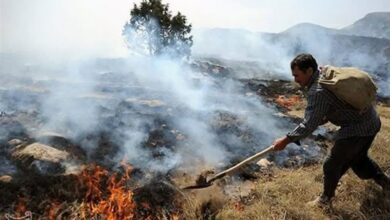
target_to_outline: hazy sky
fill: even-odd
[[[129,16],[129,11],[135,1],[127,0],[0,0],[1,4],[0,19],[0,52],[6,52],[39,53],[43,55],[48,55],[54,52],[72,56],[96,55],[101,56],[116,56],[124,53],[122,45],[121,30]],[[263,0],[165,0],[164,3],[169,3],[173,12],[181,11],[195,28],[210,27],[240,28],[254,31],[277,32],[283,31],[293,25],[303,22],[310,22],[333,28],[339,28],[349,25],[369,12],[378,11],[390,11],[390,0]]]

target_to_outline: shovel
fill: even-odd
[[[183,188],[184,190],[189,189],[198,189],[205,188],[211,186],[214,181],[224,177],[224,176],[233,174],[235,171],[244,165],[248,163],[265,155],[270,152],[274,150],[274,145],[272,145],[258,153],[247,158],[234,166],[219,173],[212,177],[211,179],[207,180],[207,178],[202,176],[197,182],[196,185],[188,186]]]

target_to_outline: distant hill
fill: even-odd
[[[383,66],[390,66],[390,12],[378,12],[368,14],[351,25],[341,29],[333,29],[310,23],[303,23],[295,25],[280,33],[274,33],[252,32],[246,30],[221,28],[194,30],[194,41],[193,54],[198,55],[220,56],[223,58],[235,60],[275,60],[288,60],[297,53],[304,52],[310,52],[324,62],[331,62],[340,65],[352,65],[359,66],[363,68],[374,69],[382,73],[387,72],[388,68],[383,68]]]
[[[351,25],[348,26],[340,30],[342,31],[346,34],[354,35],[371,37],[382,38],[390,39],[390,12],[376,12],[374,13],[370,13],[361,19],[360,19]]]
[[[390,79],[390,12],[379,12],[369,14],[348,27],[340,29],[333,29],[314,24],[306,23],[298,24],[280,33],[273,33],[251,32],[246,30],[234,29],[205,29],[194,31],[194,38],[193,55],[203,57],[212,57],[227,61],[227,64],[234,64],[233,73],[238,74],[236,77],[261,77],[265,74],[271,74],[281,76],[290,76],[289,62],[297,53],[307,52],[313,54],[317,59],[321,65],[326,64],[331,64],[341,66],[355,66],[375,74],[379,81],[384,81],[382,92],[390,96],[390,91],[387,91],[388,83]],[[251,67],[246,63],[241,61],[250,61]]]
[[[293,34],[304,33],[314,31],[318,33],[327,34],[340,34],[360,36],[369,37],[390,39],[390,12],[373,12],[375,13],[370,13],[348,26],[340,29],[334,29],[321,26],[316,24],[308,23],[302,23],[295,25],[284,31],[280,33],[288,33]]]
[[[313,31],[318,33],[327,34],[340,34],[341,32],[340,30],[324,27],[320,25],[309,23],[302,23],[295,25],[286,30],[280,33],[283,34],[296,34],[305,33]]]

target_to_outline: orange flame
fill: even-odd
[[[298,103],[302,99],[297,95],[292,95],[291,97],[287,97],[283,95],[279,95],[275,100],[275,101],[278,105],[290,110],[291,110],[291,106],[292,107]]]
[[[136,204],[133,197],[133,192],[127,185],[131,175],[132,167],[122,160],[121,164],[123,168],[124,172],[120,174],[116,173],[112,174],[101,166],[96,165],[92,165],[83,170],[78,176],[79,185],[81,191],[85,192],[83,204],[79,210],[78,219],[101,219],[99,218],[110,220],[131,220],[136,218],[139,219],[140,217],[136,215],[136,210],[140,208],[151,211],[155,208],[146,202],[141,202],[140,204]],[[61,204],[57,202],[51,202],[51,206],[46,213],[48,220],[56,219],[56,214],[58,214],[61,207]],[[20,213],[26,210],[25,206],[22,206],[23,203],[19,203],[18,209]],[[154,219],[152,214],[146,214],[149,216],[142,217],[145,220],[150,220]],[[178,214],[172,214],[172,220],[179,220]]]
[[[56,202],[52,202],[50,208],[48,212],[48,217],[46,218],[50,220],[54,220],[56,219],[56,215],[60,207],[60,203],[55,201]]]
[[[87,188],[85,199],[90,210],[88,210],[92,215],[103,216],[108,220],[117,220],[115,219],[131,220],[134,216],[135,204],[133,200],[133,191],[126,189],[126,184],[130,177],[130,173],[132,169],[129,165],[122,163],[124,167],[125,171],[124,175],[120,178],[115,174],[108,176],[108,171],[99,166],[95,166],[92,170],[85,170],[81,173],[80,178],[81,182],[85,184]],[[104,190],[99,189],[106,184],[108,189]]]

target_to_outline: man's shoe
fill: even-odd
[[[312,201],[311,201],[306,204],[308,207],[315,208],[320,208],[326,211],[331,211],[332,209],[332,200],[325,196],[320,196],[318,197]]]

